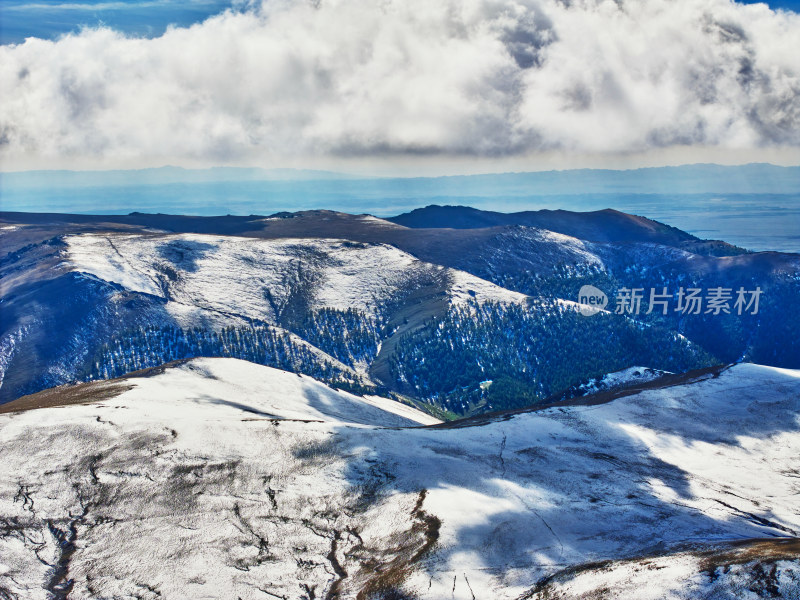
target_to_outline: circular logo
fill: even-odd
[[[591,316],[603,310],[608,304],[608,297],[603,291],[592,285],[585,285],[580,288],[578,296],[579,312],[585,316]]]

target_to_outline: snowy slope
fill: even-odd
[[[606,374],[601,377],[590,379],[583,383],[572,386],[558,395],[558,399],[565,399],[584,396],[597,393],[616,390],[657,380],[663,376],[671,373],[647,367],[634,366],[611,373]]]
[[[421,277],[439,277],[445,287],[452,285],[451,301],[460,302],[472,297],[489,300],[522,301],[525,297],[465,273],[425,263],[389,245],[330,240],[298,239],[269,240],[189,234],[171,235],[82,234],[66,237],[68,268],[122,285],[129,290],[168,299],[167,309],[177,318],[190,324],[194,317],[192,309],[199,308],[220,314],[275,322],[280,311],[292,302],[302,301],[312,308],[355,309],[373,314],[384,304],[405,289],[415,286]]]
[[[798,455],[800,451],[800,372],[743,364],[680,386],[644,391],[606,404],[555,408],[456,426],[418,427],[430,417],[380,399],[364,400],[326,388],[311,379],[229,359],[197,359],[151,377],[116,383],[119,395],[85,404],[0,415],[0,590],[13,598],[73,597],[202,598],[507,598],[528,597],[721,598],[752,597],[773,582],[787,598],[800,593],[796,541],[800,526]],[[761,567],[770,577],[752,576]]]
[[[184,411],[191,409],[193,416],[208,420],[227,419],[229,410],[237,418],[243,412],[267,418],[370,425],[375,426],[397,427],[436,424],[440,421],[411,407],[380,397],[362,398],[340,390],[336,390],[310,377],[230,358],[198,358],[180,366],[168,369],[157,377],[135,379],[133,388],[114,402],[124,401],[137,410],[149,414],[161,413],[174,406],[177,410],[173,416],[177,421],[184,417]]]

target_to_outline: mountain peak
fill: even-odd
[[[501,226],[518,225],[545,229],[584,240],[604,242],[647,242],[678,246],[681,242],[700,241],[696,237],[678,229],[647,218],[629,214],[608,208],[596,211],[580,212],[547,209],[510,213],[487,211],[465,206],[442,205],[430,205],[387,219],[388,221],[411,228],[430,228],[475,229]]]

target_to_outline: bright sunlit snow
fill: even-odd
[[[759,537],[778,558],[782,538],[799,532],[797,456],[800,452],[800,378],[797,372],[742,364],[694,383],[647,391],[602,405],[555,408],[474,425],[443,429],[418,427],[431,419],[407,407],[387,410],[393,401],[357,398],[303,377],[231,359],[196,359],[150,378],[129,380],[120,396],[81,405],[0,415],[0,506],[6,526],[0,540],[0,587],[26,598],[45,598],[58,582],[58,568],[67,566],[75,597],[303,597],[356,596],[359,591],[380,589],[382,572],[396,576],[393,584],[420,598],[515,598],[532,589],[543,576],[557,575],[548,589],[582,593],[613,584],[625,598],[693,597],[713,590],[718,598],[736,597],[736,589],[745,589],[752,569],[703,570],[712,558],[723,565],[729,542]],[[776,558],[776,580],[789,594],[798,592],[796,565]],[[602,560],[614,561],[596,577],[587,574]],[[590,565],[572,573],[569,566]]]

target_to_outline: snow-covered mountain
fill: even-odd
[[[249,217],[194,217],[167,215],[80,216],[0,213],[0,403],[63,383],[113,377],[180,359],[199,356],[234,357],[310,375],[348,390],[402,394],[441,418],[523,407],[543,400],[581,382],[636,365],[678,373],[715,364],[744,360],[786,367],[800,367],[800,313],[785,311],[800,293],[800,256],[774,253],[751,253],[716,242],[707,242],[652,220],[615,211],[582,212],[544,211],[506,215],[456,207],[430,207],[394,221],[322,210]],[[586,283],[602,289],[612,301],[621,288],[651,289],[676,294],[680,288],[762,290],[758,315],[649,313],[645,305],[637,317],[606,312],[588,319],[574,312],[578,291]],[[479,385],[488,379],[500,383],[487,389]]]
[[[472,297],[482,300],[521,302],[525,295],[504,289],[467,273],[426,263],[390,245],[331,240],[307,239],[270,240],[190,234],[174,235],[139,234],[135,235],[107,235],[86,234],[66,236],[65,266],[72,271],[89,274],[105,281],[119,284],[129,291],[148,294],[165,300],[167,311],[190,326],[194,324],[196,311],[208,311],[228,322],[230,317],[279,323],[282,312],[293,303],[303,302],[307,311],[328,308],[340,310],[355,309],[377,317],[388,301],[427,281],[437,280],[450,303],[461,303]]]
[[[364,348],[330,354],[332,345],[371,344],[373,356],[386,338],[405,333],[433,315],[473,302],[523,303],[526,297],[462,271],[424,262],[388,244],[312,238],[265,239],[213,235],[107,231],[65,235],[25,247],[11,258],[3,283],[5,332],[0,345],[0,395],[5,400],[52,385],[107,373],[108,356],[97,358],[103,346],[127,339],[143,328],[176,328],[214,333],[226,328],[266,328],[290,343],[351,380],[371,384],[369,372],[373,357],[351,356]],[[359,340],[339,322],[329,325],[334,342],[319,343],[320,327],[315,319],[321,311],[328,319],[346,320],[369,339]],[[160,363],[135,360],[120,372]],[[56,336],[44,347],[38,337]],[[109,358],[119,366],[122,356]],[[33,372],[23,365],[35,365]]]
[[[131,378],[49,390],[3,406],[0,421],[0,596],[7,598],[307,598],[457,598],[793,598],[800,594],[799,544],[800,372],[745,364],[683,376],[684,380],[598,404],[592,402],[441,425],[410,407],[377,397],[355,397],[309,378],[231,359],[196,359]]]

